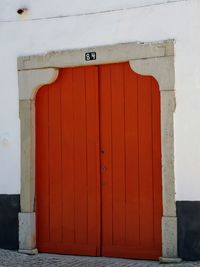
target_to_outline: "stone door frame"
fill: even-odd
[[[177,223],[175,199],[174,166],[174,125],[175,97],[175,79],[174,56],[174,40],[167,40],[167,41],[151,43],[129,43],[106,46],[72,50],[50,52],[46,54],[21,57],[18,58],[19,107],[20,112],[21,132],[21,186],[20,203],[21,211],[19,214],[19,251],[24,253],[31,254],[37,253],[36,244],[35,197],[35,96],[37,91],[42,85],[52,83],[58,76],[59,68],[80,66],[95,65],[110,63],[127,62],[128,60],[132,69],[136,72],[142,75],[150,75],[156,78],[159,84],[161,100],[161,133],[162,165],[162,183],[163,205],[162,230],[162,261],[174,261],[178,260],[177,249]],[[96,52],[96,60],[86,61],[84,55],[88,52]]]

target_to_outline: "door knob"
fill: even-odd
[[[105,172],[107,169],[107,167],[103,165],[102,167],[101,165],[101,172]]]

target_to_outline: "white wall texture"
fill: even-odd
[[[177,102],[175,116],[175,166],[176,200],[200,200],[200,78],[200,0],[182,0],[178,1],[168,0],[107,0],[103,1],[87,0],[62,0],[58,1],[50,0],[15,0],[0,1],[0,10],[4,10],[0,15],[0,147],[0,194],[20,193],[20,140],[18,94],[17,67],[17,56],[44,53],[53,50],[80,48],[110,44],[139,41],[145,42],[172,39],[176,39],[176,98]],[[22,18],[15,12],[22,7],[26,7],[31,10]]]
[[[19,20],[19,15],[15,12],[21,7],[26,7],[29,11],[25,19],[32,20],[40,19],[45,18],[53,18],[57,17],[78,15],[95,13],[113,11],[113,10],[128,9],[136,7],[148,6],[151,5],[167,3],[179,1],[186,1],[184,0],[106,0],[83,0],[85,1],[77,0],[61,0],[57,1],[49,0],[5,0],[0,3],[0,6],[4,12],[1,12],[0,17],[0,21],[12,21]]]

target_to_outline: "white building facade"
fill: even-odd
[[[162,91],[161,84],[173,83],[174,88],[175,102],[173,113],[173,133],[170,132],[173,147],[171,151],[174,169],[167,179],[168,186],[162,185],[164,196],[170,201],[174,201],[175,211],[165,217],[175,217],[177,219],[172,221],[166,221],[162,224],[163,230],[166,223],[172,239],[166,241],[163,236],[162,242],[166,242],[161,257],[166,258],[200,259],[200,247],[199,243],[200,229],[199,217],[200,207],[199,179],[200,175],[199,161],[200,155],[200,124],[199,120],[200,114],[200,65],[199,61],[200,53],[200,39],[199,35],[200,25],[200,0],[172,0],[100,1],[60,1],[56,3],[48,0],[38,1],[14,1],[7,0],[0,3],[2,13],[0,17],[0,35],[1,39],[0,62],[0,164],[0,248],[19,249],[24,252],[36,250],[35,241],[25,240],[23,234],[31,238],[35,233],[34,227],[23,228],[23,224],[31,225],[35,219],[29,214],[27,218],[25,213],[35,213],[35,211],[24,208],[22,203],[31,197],[34,203],[34,196],[25,196],[20,205],[20,195],[27,194],[23,192],[29,190],[27,185],[23,187],[23,163],[24,153],[23,149],[22,120],[19,115],[21,95],[24,91],[25,85],[30,86],[30,77],[20,83],[20,73],[37,69],[73,67],[88,64],[85,59],[85,52],[96,52],[97,60],[94,64],[111,63],[128,61],[137,60],[156,58],[159,62],[160,57],[173,57],[173,63],[158,65],[163,68],[161,77],[158,69],[154,71],[155,62],[148,68],[145,64],[136,66],[135,71],[143,75],[151,75],[156,78]],[[47,83],[52,79],[56,79],[53,75],[43,82],[39,79],[39,75],[33,78],[38,80],[30,90]],[[158,51],[160,46],[165,48],[165,55]],[[128,57],[128,49],[134,49],[129,53],[133,56]],[[173,193],[173,197],[168,199],[167,195]],[[64,53],[63,62],[59,53]],[[166,187],[172,187],[171,191],[167,191]],[[127,48],[123,53],[123,46]],[[166,147],[167,151],[172,148]],[[88,63],[93,65],[93,61]],[[170,232],[170,227],[174,229]],[[146,51],[143,47],[147,47]]]

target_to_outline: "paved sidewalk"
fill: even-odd
[[[177,264],[166,264],[160,266],[158,262],[150,261],[141,261],[121,259],[117,259],[101,257],[95,258],[97,257],[89,257],[69,256],[65,255],[45,254],[40,254],[32,256],[24,255],[19,253],[15,251],[4,250],[0,250],[0,267],[5,267],[3,266],[10,267],[155,267],[159,266],[170,267],[191,267],[200,266],[200,262],[184,262]]]

